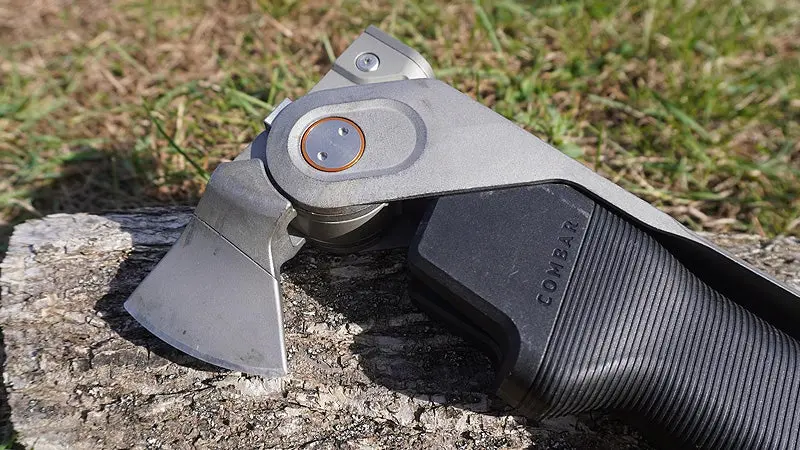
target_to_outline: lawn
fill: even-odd
[[[53,212],[95,211],[158,204],[193,204],[199,198],[208,175],[218,163],[231,159],[262,129],[261,121],[284,97],[297,98],[314,85],[338,53],[369,24],[374,24],[420,51],[431,62],[438,76],[697,230],[800,235],[800,2],[708,0],[686,1],[497,1],[471,2],[309,1],[94,1],[6,0],[0,10],[0,254],[13,224]]]

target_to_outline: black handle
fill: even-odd
[[[496,357],[499,367],[500,396],[529,416],[539,418],[599,410],[609,410],[641,418],[674,441],[707,448],[797,448],[800,443],[800,343],[708,286],[649,234],[571,188],[563,185],[544,185],[440,198],[423,222],[411,250],[412,296],[426,309],[477,340]]]

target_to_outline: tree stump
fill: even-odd
[[[406,292],[405,256],[402,250],[335,256],[306,248],[282,270],[283,303],[290,375],[275,380],[218,369],[178,352],[145,331],[121,308],[125,299],[173,243],[190,216],[189,208],[153,208],[101,215],[57,214],[17,226],[2,266],[0,319],[5,352],[3,405],[5,417],[21,445],[38,449],[63,448],[262,448],[453,448],[639,448],[646,446],[637,433],[614,418],[599,414],[536,422],[513,416],[492,393],[493,371],[487,358],[415,309]],[[750,235],[710,237],[744,259],[794,286],[800,285],[800,241],[790,237],[767,241]]]

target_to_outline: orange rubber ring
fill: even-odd
[[[351,167],[360,159],[364,152],[366,143],[364,134],[360,127],[353,121],[342,117],[326,117],[315,122],[306,129],[301,140],[301,153],[306,162],[313,167],[318,170],[326,172],[339,172]],[[356,130],[360,137],[361,143],[359,151],[355,157],[350,162],[343,166],[330,168],[320,166],[314,162],[312,158],[308,154],[306,150],[306,140],[311,130],[313,130],[317,125],[331,120],[339,120],[348,123]]]

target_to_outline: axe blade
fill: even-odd
[[[287,369],[280,297],[279,283],[274,277],[199,218],[194,216],[176,243],[124,304],[125,309],[142,325],[157,337],[178,349],[196,358],[227,369],[272,377],[286,375]]]

